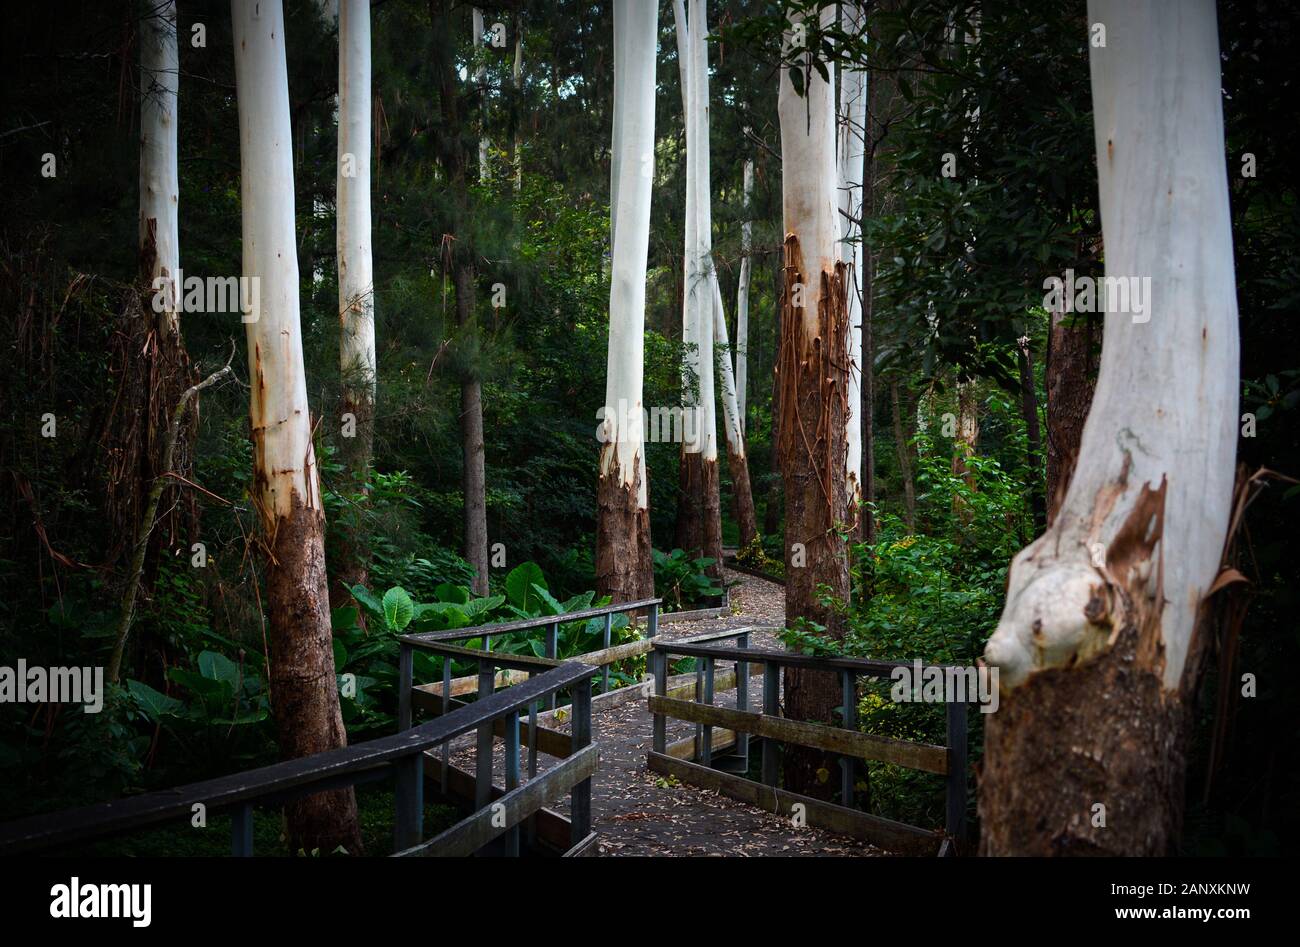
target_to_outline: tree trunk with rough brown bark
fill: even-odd
[[[483,422],[481,382],[471,366],[466,368],[461,384],[460,425],[462,444],[462,479],[465,558],[476,571],[471,590],[478,596],[487,596],[489,589],[489,562],[486,511],[485,446]],[[472,343],[477,326],[474,314],[475,276],[473,264],[462,257],[453,263],[457,319],[464,339]]]
[[[847,520],[847,441],[849,370],[849,337],[845,268],[840,259],[836,159],[834,72],[825,79],[804,64],[804,95],[795,92],[788,67],[782,69],[779,103],[783,164],[783,211],[785,235],[785,288],[777,379],[783,401],[779,437],[785,493],[786,625],[812,632],[815,624],[832,641],[844,638],[844,619],[837,609],[822,604],[824,589],[841,602],[849,601],[849,577],[846,547],[840,533]],[[785,715],[793,719],[832,724],[842,700],[837,675],[787,668],[784,673]],[[822,751],[791,747],[784,760],[785,786],[792,791],[824,799],[834,796],[836,762]],[[792,11],[785,45],[789,52],[803,15]],[[820,13],[824,27],[834,22],[835,8],[828,4]]]
[[[1076,463],[1084,425],[1092,402],[1100,351],[1101,325],[1083,316],[1066,317],[1062,312],[1052,312],[1045,373],[1047,437],[1046,462],[1046,521],[1050,526],[1058,513]]]

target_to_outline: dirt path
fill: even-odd
[[[646,754],[652,743],[652,719],[644,700],[637,699],[606,709],[597,708],[593,716],[594,737],[601,747],[600,767],[592,783],[593,827],[599,836],[600,854],[609,856],[684,855],[702,856],[877,855],[886,854],[864,842],[812,828],[795,826],[788,814],[778,815],[713,792],[668,780],[646,769]],[[736,573],[727,574],[740,582],[731,589],[732,615],[692,621],[672,621],[670,614],[661,620],[660,634],[669,640],[742,626],[781,624],[784,614],[784,590],[772,582]],[[693,735],[693,725],[677,721],[669,721],[668,741]],[[473,772],[474,751],[471,745],[456,752],[456,764]],[[750,686],[749,708],[759,709],[761,686]],[[735,706],[735,691],[715,695],[719,705]],[[770,646],[775,642],[768,635],[751,636],[751,646]],[[567,723],[553,722],[547,726],[567,732]],[[538,767],[543,771],[551,760],[542,755]],[[504,771],[498,744],[497,774]]]

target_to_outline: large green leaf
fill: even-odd
[[[505,583],[509,602],[516,607],[529,612],[530,603],[536,603],[537,599],[533,591],[535,586],[547,589],[546,580],[539,566],[530,560],[517,566],[508,573]]]
[[[382,603],[383,615],[390,630],[401,631],[409,624],[414,615],[414,604],[409,594],[401,586],[394,586],[385,593]]]
[[[505,601],[505,596],[498,595],[474,599],[466,603],[465,610],[468,615],[474,619],[478,620],[501,606]]]
[[[203,677],[213,680],[223,681],[230,684],[233,690],[239,686],[241,674],[237,664],[221,653],[204,650],[198,657],[199,670]]]
[[[470,593],[466,587],[444,582],[435,587],[435,596],[439,601],[460,604],[466,604],[470,599]]]
[[[168,678],[181,685],[202,700],[222,703],[233,698],[234,688],[229,682],[205,676],[183,668],[171,668],[167,674]]]
[[[127,679],[127,688],[141,713],[149,720],[155,722],[164,716],[171,715],[181,710],[184,706],[183,702],[179,700],[166,695],[139,681]]]
[[[382,617],[384,613],[381,601],[371,592],[362,585],[356,583],[350,590],[353,596],[371,616]]]
[[[544,609],[543,614],[558,615],[566,612],[565,606],[552,596],[544,586],[534,583],[530,592]]]

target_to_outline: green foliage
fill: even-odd
[[[714,564],[715,560],[710,557],[690,558],[682,549],[674,549],[668,553],[657,550],[652,550],[656,589],[664,604],[664,611],[683,611],[702,606],[723,595],[723,588],[704,571]]]
[[[738,551],[736,558],[740,564],[760,573],[780,579],[785,577],[785,565],[783,561],[768,554],[767,541],[762,535],[756,535],[750,542]]]

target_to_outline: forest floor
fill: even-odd
[[[600,854],[609,856],[668,855],[719,856],[882,855],[887,853],[859,840],[808,827],[796,827],[790,817],[743,803],[718,793],[668,779],[646,769],[646,755],[652,744],[652,719],[645,700],[637,698],[609,708],[596,707],[592,717],[594,740],[600,744],[600,766],[593,779],[592,795],[593,829],[598,835]],[[708,619],[673,621],[671,614],[661,617],[660,635],[669,640],[752,625],[780,625],[784,619],[784,592],[781,586],[766,580],[732,572],[727,577],[738,581],[731,589],[731,615]],[[474,772],[473,738],[467,738],[454,752],[453,764]],[[695,725],[669,719],[668,742],[693,735]],[[761,682],[752,678],[748,696],[748,709],[761,710]],[[751,636],[751,647],[778,647],[775,637],[761,632]],[[714,695],[718,705],[736,706],[735,689]],[[504,773],[501,742],[497,741],[495,773]],[[555,720],[542,724],[567,733],[567,723]],[[539,754],[539,773],[555,761]]]

